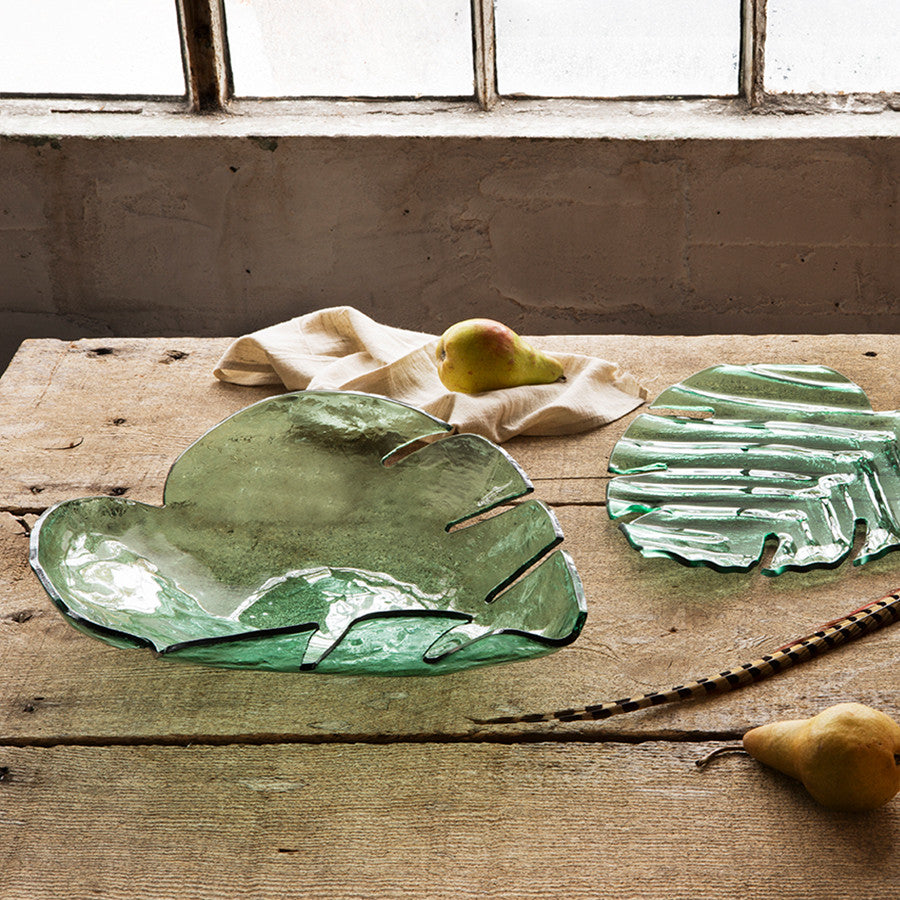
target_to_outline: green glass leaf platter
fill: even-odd
[[[789,570],[839,566],[851,553],[858,528],[865,528],[865,538],[853,561],[858,565],[900,547],[900,412],[874,412],[864,391],[846,377],[823,365],[720,365],[703,370],[664,391],[629,427],[614,448],[609,461],[608,514],[619,523],[629,542],[647,557],[665,556],[689,565],[706,565],[725,571],[745,571],[760,562],[768,539],[777,545],[763,572],[774,576]]]
[[[475,434],[453,434],[449,425],[407,404],[374,395],[340,391],[301,391],[265,399],[236,413],[203,435],[174,462],[166,480],[162,507],[106,495],[65,501],[45,511],[31,531],[31,565],[53,602],[74,628],[120,648],[148,647],[165,658],[219,667],[377,675],[428,675],[545,655],[576,639],[587,617],[584,593],[573,560],[559,547],[564,535],[546,505],[529,498],[498,512],[497,508],[534,490],[529,480],[507,452]]]

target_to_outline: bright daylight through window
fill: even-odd
[[[0,94],[55,95],[108,95],[183,96],[185,87],[176,5],[172,0],[36,0],[0,0]]]
[[[332,0],[327,3],[289,0],[0,0],[0,97],[81,96],[169,98],[186,96],[185,71],[220,80],[222,98],[439,98],[487,102],[489,98],[645,98],[750,96],[753,77],[761,94],[870,93],[900,91],[900,25],[895,0],[605,0]],[[222,49],[216,65],[200,66],[192,54],[203,55],[212,44]]]
[[[739,0],[632,0],[604,3],[593,0],[495,0],[498,90],[501,95],[527,95],[541,97],[714,96],[737,94],[741,20]]]
[[[408,96],[469,96],[473,95],[472,21],[470,0],[397,0],[376,2],[361,0],[331,0],[327,3],[305,3],[294,0],[224,0],[236,97],[344,96],[375,97]]]
[[[817,93],[866,92],[900,92],[900,20],[897,3],[885,0],[767,0],[766,87],[773,92]]]

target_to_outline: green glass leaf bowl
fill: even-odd
[[[853,560],[857,566],[900,547],[900,411],[875,412],[864,391],[847,377],[823,365],[714,365],[665,390],[629,427],[611,453],[607,506],[611,519],[618,519],[629,542],[646,557],[668,557],[690,565],[705,565],[724,571],[746,571],[763,559],[766,541],[776,546],[761,570],[772,577],[788,571],[839,565],[852,553],[858,530],[865,532]]]
[[[552,512],[536,499],[518,500],[534,487],[507,452],[475,434],[454,434],[449,425],[407,404],[364,393],[306,390],[265,399],[229,417],[202,436],[175,461],[167,477],[162,507],[104,495],[65,501],[45,511],[31,531],[31,565],[55,605],[74,628],[120,648],[147,647],[167,658],[217,667],[380,675],[436,674],[545,655],[576,639],[587,617],[584,593],[572,558],[558,547],[564,537]]]

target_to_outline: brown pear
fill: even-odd
[[[752,729],[743,736],[743,747],[757,760],[801,781],[816,801],[832,809],[858,811],[875,809],[886,803],[900,791],[900,725],[884,713],[858,703],[842,703],[831,707],[808,719],[777,721]]]

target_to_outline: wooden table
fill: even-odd
[[[26,341],[0,383],[0,898],[205,898],[358,897],[539,898],[891,898],[900,897],[900,800],[862,816],[829,812],[815,805],[800,785],[740,755],[724,756],[702,770],[693,761],[752,726],[777,718],[804,717],[838,701],[859,700],[899,718],[900,628],[886,629],[770,680],[726,695],[591,723],[479,728],[468,717],[557,709],[667,686],[749,660],[900,586],[900,554],[866,564],[769,578],[758,573],[726,574],[640,557],[608,519],[604,506],[607,454],[632,417],[592,433],[568,438],[517,439],[506,445],[558,516],[586,588],[590,617],[580,640],[548,658],[432,678],[343,677],[212,670],[153,658],[148,651],[115,649],[76,633],[56,612],[28,567],[28,531],[38,513],[59,500],[106,493],[159,504],[165,474],[177,455],[209,427],[267,392],[217,383],[209,373],[228,342],[222,339]],[[615,359],[644,383],[652,396],[681,378],[716,362],[789,362],[830,364],[863,386],[877,410],[900,406],[895,385],[900,336],[546,337],[536,343]]]

